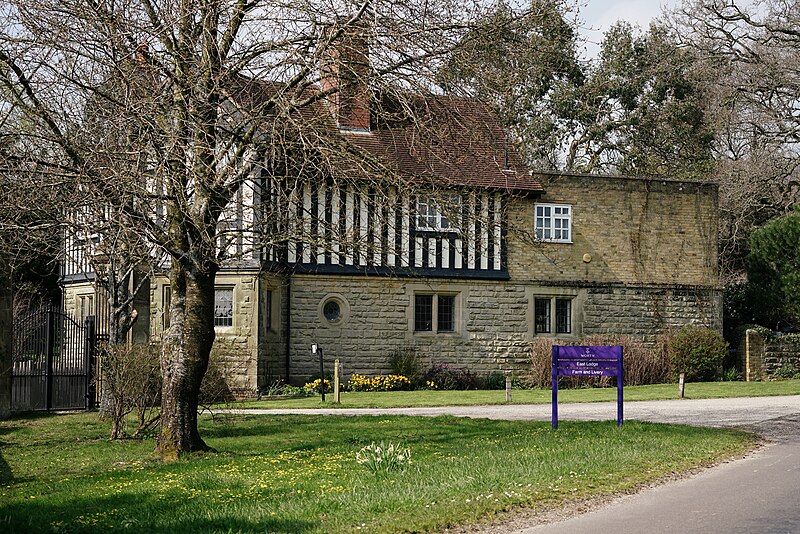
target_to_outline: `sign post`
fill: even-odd
[[[588,377],[607,376],[617,376],[617,427],[623,426],[623,346],[552,346],[552,428],[556,429],[558,425],[558,376],[584,376]]]

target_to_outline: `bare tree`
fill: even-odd
[[[8,0],[3,3],[4,25],[0,55],[0,80],[10,93],[10,99],[37,127],[27,140],[50,149],[36,164],[74,181],[75,190],[87,195],[87,210],[103,209],[120,219],[149,248],[168,257],[171,288],[170,325],[160,360],[163,379],[161,429],[156,450],[165,458],[208,448],[197,431],[198,392],[214,338],[214,278],[229,248],[221,245],[232,232],[225,224],[235,198],[262,167],[275,176],[338,176],[342,179],[393,179],[379,159],[331,134],[329,114],[318,112],[323,103],[333,101],[339,115],[357,119],[361,110],[348,99],[348,89],[366,88],[372,94],[394,95],[399,107],[376,109],[372,121],[416,110],[405,104],[409,90],[426,91],[444,56],[461,43],[474,18],[485,9],[481,3],[406,1],[395,2],[202,0],[197,2],[88,0]],[[319,67],[337,51],[352,49],[351,39],[369,40],[370,62],[337,74],[341,83],[326,84],[330,71]],[[261,248],[302,225],[283,225],[274,235],[251,240]],[[86,128],[93,110],[97,109],[105,128]]]
[[[12,341],[11,337],[12,331],[12,295],[10,269],[5,259],[0,255],[0,420],[8,418],[11,408],[11,385],[12,363]]]
[[[12,333],[14,314],[14,285],[15,271],[26,268],[41,257],[42,251],[51,251],[57,247],[58,239],[53,240],[53,234],[59,227],[51,225],[47,216],[57,205],[51,184],[44,181],[33,183],[23,179],[17,163],[8,150],[12,142],[0,147],[0,417],[8,416],[11,406],[12,348]],[[4,110],[0,122],[8,121],[9,110]]]
[[[751,231],[775,217],[790,212],[800,194],[798,175],[800,163],[800,34],[800,2],[767,0],[750,4],[717,0],[684,1],[669,18],[684,47],[690,49],[703,65],[698,69],[700,83],[707,89],[706,112],[715,135],[713,146],[715,179],[720,183],[723,257],[727,259],[728,275],[740,271]]]

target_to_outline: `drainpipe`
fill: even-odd
[[[290,364],[291,360],[290,356],[291,326],[291,276],[289,273],[286,280],[286,324],[285,347],[285,382],[289,384],[290,372]]]

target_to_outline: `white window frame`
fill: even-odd
[[[95,302],[95,293],[85,293],[77,295],[77,318],[81,326],[84,326],[87,318],[90,317],[96,317]]]
[[[563,243],[572,243],[572,235],[573,237],[572,225],[573,207],[569,204],[537,203],[534,206],[534,227],[535,235],[537,239],[544,242]],[[566,231],[566,237],[564,237],[564,231]]]
[[[460,228],[459,224],[455,223],[446,217],[434,195],[419,195],[416,200],[416,223],[417,229],[425,231],[446,232],[457,232]],[[447,201],[451,212],[456,215],[461,213],[462,200],[460,194],[444,194],[440,197]]]

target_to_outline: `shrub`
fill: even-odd
[[[746,262],[749,285],[749,293],[755,322],[767,326],[800,324],[800,249],[797,245],[800,240],[800,207],[792,212],[771,221],[753,232],[750,239],[750,249]]]
[[[723,373],[722,378],[723,381],[741,381],[742,379],[741,375],[736,367],[731,367],[726,369]]]
[[[305,388],[291,385],[285,383],[280,379],[272,382],[265,390],[261,392],[261,396],[271,397],[272,396],[279,396],[300,397],[309,395]]]
[[[450,367],[448,363],[433,363],[426,371],[422,379],[425,384],[432,383],[435,387],[428,386],[428,389],[451,390],[462,390],[479,389],[481,382],[480,378],[474,373],[464,368],[455,369]]]
[[[207,370],[202,380],[199,395],[198,402],[199,406],[207,407],[218,403],[232,401],[234,397],[226,373],[226,368],[225,361],[239,361],[233,356],[234,352],[228,347],[215,345],[211,352]]]
[[[791,379],[800,378],[800,368],[795,364],[786,360],[784,363],[772,373],[772,378],[785,379]]]
[[[505,374],[499,371],[494,371],[483,378],[483,388],[490,390],[500,390],[505,389]]]
[[[419,386],[422,381],[423,374],[421,357],[417,353],[414,347],[404,347],[391,353],[389,361],[392,370],[392,374],[407,377],[413,387]]]
[[[157,409],[161,388],[161,379],[159,357],[160,347],[156,345],[147,345],[107,344],[100,347],[98,360],[99,378],[102,382],[100,389],[104,398],[100,400],[112,422],[111,439],[120,439],[128,435],[125,426],[126,415],[135,412],[138,425],[132,436],[139,436],[158,421]]]
[[[575,342],[565,342],[564,340],[547,338],[537,338],[530,343],[530,365],[528,374],[520,378],[521,386],[544,388],[552,386],[552,345],[623,346],[624,385],[638,385],[664,383],[671,377],[669,361],[664,350],[658,346],[650,347],[639,341],[626,336],[612,336],[592,335]],[[560,387],[606,387],[612,385],[614,377],[585,378],[581,377],[561,377]]]
[[[667,343],[669,358],[675,374],[685,372],[687,381],[708,381],[716,379],[721,374],[722,364],[728,352],[728,345],[717,331],[704,327],[689,325],[680,329]]]
[[[551,386],[552,370],[552,345],[559,342],[553,339],[537,337],[530,344],[530,365],[529,370],[526,376],[520,377],[521,384],[527,387],[533,387],[543,388]]]

